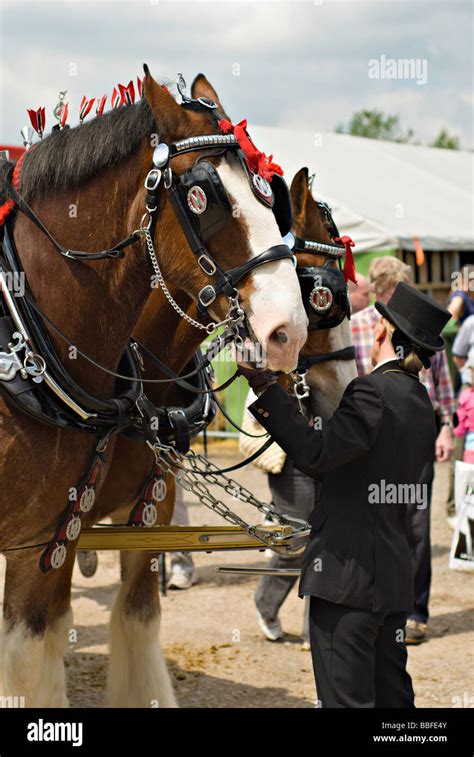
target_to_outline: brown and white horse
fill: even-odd
[[[23,697],[27,706],[67,706],[63,657],[71,622],[70,597],[74,552],[71,544],[63,567],[44,574],[39,569],[40,550],[15,548],[50,540],[68,501],[69,488],[80,479],[96,444],[94,437],[48,427],[12,409],[4,399],[0,399],[0,503],[1,545],[7,561],[4,600],[3,636],[0,660],[0,694]],[[147,74],[144,85],[144,98],[138,105],[121,108],[76,128],[51,135],[28,152],[22,167],[19,189],[53,235],[70,248],[95,251],[129,235],[138,226],[144,211],[144,179],[152,165],[153,135],[168,143],[194,135],[216,133],[216,127],[205,112],[182,108],[167,91]],[[60,256],[46,237],[20,212],[14,225],[14,239],[34,297],[39,307],[78,347],[108,369],[116,370],[125,346],[150,295],[150,271],[142,243],[135,243],[120,261],[75,262]],[[292,367],[306,336],[306,318],[292,261],[280,260],[256,269],[244,279],[239,296],[252,330],[265,349],[271,368],[286,370]],[[232,201],[241,210],[207,247],[225,270],[242,264],[282,240],[272,212],[256,200],[240,165],[229,157],[211,158]],[[155,658],[156,609],[132,565],[127,572],[128,588],[136,575],[135,590],[124,589],[117,612],[128,625],[122,636],[129,645],[124,666],[129,675],[111,677],[112,698],[115,703],[145,704],[144,698],[133,700],[141,685],[130,679],[137,658],[146,695],[164,706],[174,704],[169,687],[157,688],[155,671],[162,671],[161,660]],[[166,279],[193,300],[209,281],[197,264],[167,199],[162,204],[153,242]],[[69,352],[53,331],[49,334],[75,382],[99,399],[113,396],[115,380]],[[176,324],[170,308],[154,326],[170,340]],[[178,175],[194,165],[195,153],[178,156],[172,167]],[[227,312],[225,299],[220,296],[212,306],[211,315],[220,320]],[[198,78],[195,89],[216,96],[203,77]],[[93,521],[103,516],[103,508],[93,508]],[[107,449],[108,461],[114,456],[114,438]],[[179,339],[173,338],[173,351],[181,345]],[[134,621],[139,628],[139,641],[134,634]],[[141,658],[140,643],[147,641]],[[120,496],[117,506],[128,500]]]

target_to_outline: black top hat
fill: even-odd
[[[429,351],[441,351],[445,346],[445,342],[440,333],[451,317],[450,312],[436,303],[426,295],[404,282],[400,282],[396,287],[392,296],[386,305],[377,301],[374,306],[381,314],[385,318],[400,330],[415,345]]]

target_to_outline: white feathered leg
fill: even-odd
[[[7,697],[6,706],[13,700],[14,706],[59,708],[68,706],[64,664],[64,655],[69,631],[72,621],[72,614],[70,610],[46,629],[45,635],[33,635],[23,622],[17,623],[2,634],[0,653],[0,696]]]
[[[161,616],[157,584],[157,576],[150,573],[150,556],[145,553],[129,553],[123,555],[126,568],[124,580],[112,610],[110,626],[110,656],[107,697],[109,706],[116,707],[135,707],[139,708],[158,707],[164,708],[177,707],[172,685],[167,666],[160,644],[159,635]]]

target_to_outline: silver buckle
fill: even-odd
[[[213,275],[217,270],[216,266],[214,262],[210,257],[205,254],[201,254],[197,261],[199,265],[205,273],[209,275]],[[201,261],[204,261],[208,266],[207,268]]]
[[[148,173],[144,183],[144,187],[149,191],[153,191],[157,189],[159,185],[161,180],[162,174],[161,170],[156,168],[152,168]]]
[[[207,285],[200,291],[198,295],[198,299],[201,305],[206,308],[216,299],[216,293],[214,289],[211,285]],[[206,298],[206,294],[208,295]]]

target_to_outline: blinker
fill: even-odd
[[[324,266],[298,266],[297,271],[303,301],[309,320],[309,330],[321,330],[337,327],[346,317],[350,317],[350,304],[347,285],[340,269]]]

